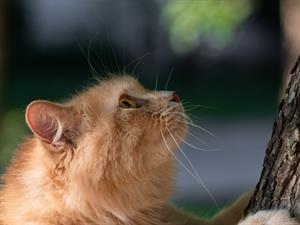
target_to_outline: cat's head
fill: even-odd
[[[152,171],[173,162],[175,149],[184,137],[186,130],[186,123],[183,107],[178,96],[173,91],[154,91],[145,89],[137,80],[128,76],[122,76],[105,80],[76,96],[64,103],[55,103],[39,100],[32,102],[26,109],[26,122],[39,141],[38,142],[52,159],[54,165],[63,163],[63,173],[77,177],[84,176],[92,182],[99,182],[103,180],[121,180],[129,177],[140,178],[144,177]]]

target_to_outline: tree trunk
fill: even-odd
[[[282,97],[291,77],[289,72],[289,68],[291,68],[300,51],[300,30],[298,29],[299,25],[300,17],[300,0],[283,0],[278,2],[280,2],[280,6],[281,24],[283,36],[283,46],[285,50],[285,55],[283,75],[282,85],[281,90],[280,97]]]
[[[288,210],[294,214],[299,215],[297,204],[295,204],[297,199],[300,199],[300,56],[295,66],[291,73],[292,75],[291,80],[285,93],[284,98],[280,104],[278,116],[274,124],[273,129],[272,136],[267,148],[266,155],[264,160],[263,169],[259,182],[256,187],[254,195],[251,200],[247,209],[247,213],[254,213],[259,210],[283,208]]]

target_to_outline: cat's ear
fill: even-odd
[[[51,145],[56,150],[60,150],[64,148],[68,144],[74,144],[74,140],[72,140],[76,135],[76,124],[75,117],[72,121],[72,111],[70,108],[63,105],[41,100],[37,100],[28,105],[26,112],[26,121],[29,127],[36,136],[44,142]]]

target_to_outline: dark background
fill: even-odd
[[[96,76],[104,76],[109,72],[134,74],[147,88],[154,88],[157,81],[159,89],[164,89],[170,76],[168,89],[176,90],[183,99],[191,104],[204,105],[188,112],[196,123],[211,131],[215,137],[195,128],[190,129],[192,133],[199,138],[208,142],[208,149],[217,149],[221,151],[201,152],[184,145],[184,150],[196,168],[204,182],[220,204],[228,202],[255,185],[259,177],[265,150],[280,97],[280,90],[286,54],[282,44],[282,29],[280,25],[280,1],[248,0],[65,0],[58,1],[48,0],[29,0],[25,1],[9,0],[2,5],[4,28],[0,34],[4,37],[2,52],[4,60],[1,75],[3,79],[0,86],[3,100],[1,106],[0,167],[4,170],[17,144],[29,132],[25,125],[23,116],[26,105],[35,99],[60,100],[66,98],[94,82]],[[178,176],[174,201],[189,206],[205,204],[209,206],[214,204],[208,194],[182,167],[178,166]],[[204,148],[201,142],[192,135],[187,138],[193,145]],[[178,157],[188,166],[188,162],[180,155]]]

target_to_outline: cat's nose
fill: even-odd
[[[179,103],[180,101],[180,97],[175,93],[177,92],[173,92],[172,94],[172,98],[171,101]]]

